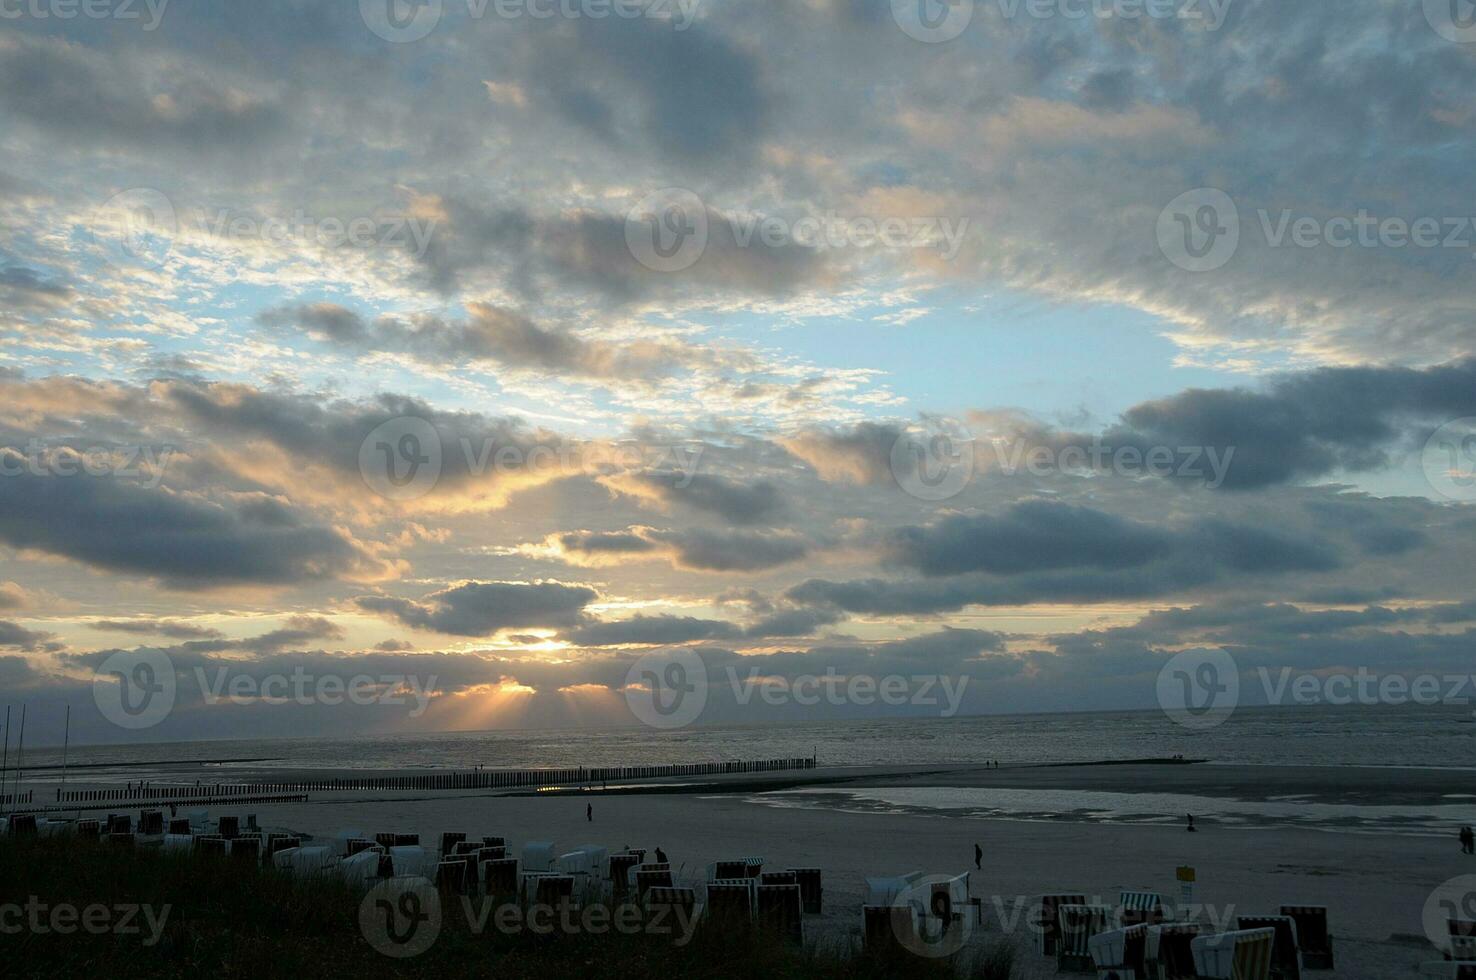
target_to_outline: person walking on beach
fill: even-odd
[[[592,804],[587,804],[586,811],[587,821],[592,823]]]
[[[977,842],[974,846],[974,857],[977,870],[982,870],[982,858],[983,854],[982,849]]]
[[[1194,818],[1192,814],[1186,814],[1187,820],[1187,831],[1192,833],[1197,831],[1194,822]]]
[[[1461,828],[1459,835],[1463,854],[1471,854],[1476,853],[1476,832],[1468,825]]]

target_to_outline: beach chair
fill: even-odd
[[[1279,915],[1275,916],[1238,916],[1236,921],[1237,929],[1244,930],[1271,928],[1275,931],[1271,971],[1272,977],[1281,980],[1300,980],[1302,964],[1298,934],[1295,922],[1290,916]]]
[[[101,836],[101,825],[100,821],[93,819],[86,819],[77,821],[76,830],[78,837],[95,839]],[[188,829],[184,832],[188,835]]]
[[[163,835],[165,831],[163,812],[155,810],[146,810],[140,812],[139,833],[145,835],[154,836]]]
[[[803,944],[802,916],[803,912],[798,883],[770,884],[759,883],[755,893],[755,907],[758,921],[761,928],[796,944]]]
[[[1089,973],[1094,971],[1093,962],[1088,944],[1091,937],[1109,929],[1113,911],[1111,906],[1095,904],[1065,904],[1058,906],[1059,941],[1057,947],[1057,966],[1059,972],[1074,972]]]
[[[515,897],[518,893],[518,882],[519,862],[515,859],[502,858],[482,862],[480,866],[483,889],[487,895],[500,898]]]
[[[755,898],[755,882],[747,877],[709,881],[706,886],[706,895],[703,918],[707,921],[717,920],[732,926],[746,926],[752,922]]]
[[[443,832],[441,836],[440,852],[443,857],[452,852],[456,845],[465,841],[466,837],[466,833]]]
[[[107,838],[109,844],[124,847],[133,847],[136,842],[135,834],[131,832],[108,833]]]
[[[360,888],[366,888],[379,877],[380,863],[380,853],[376,850],[362,850],[341,860],[336,866],[339,875],[349,885]]]
[[[187,818],[175,818],[168,821],[167,833],[175,835],[189,835],[193,833],[190,822]],[[83,821],[86,823],[97,823],[94,821]],[[81,823],[78,824],[80,829]]]
[[[209,817],[209,811],[202,809],[187,812],[187,818],[193,832],[197,834],[204,832],[207,828]]]
[[[526,873],[549,871],[553,869],[555,857],[555,845],[551,842],[527,842],[523,847],[521,855],[521,861],[523,869]]]
[[[435,877],[435,884],[439,892],[443,895],[458,895],[467,893],[467,866],[464,860],[452,857],[438,861]]]
[[[462,841],[452,842],[451,847],[449,851],[442,851],[442,857],[460,856],[469,853],[473,853],[484,847],[480,841],[466,841]]]
[[[193,837],[188,834],[167,834],[162,838],[161,847],[162,852],[172,854],[189,854],[193,852]]]
[[[1147,928],[1144,949],[1144,971],[1149,980],[1194,980],[1196,973],[1191,941],[1202,933],[1202,927],[1196,923],[1169,923],[1158,925],[1152,925]]]
[[[421,845],[419,834],[402,834],[398,833],[394,835],[394,846],[399,847],[412,847]]]
[[[238,816],[228,815],[219,818],[217,826],[217,834],[229,840],[239,836],[239,820]]]
[[[483,836],[481,840],[484,847],[507,847],[506,838],[499,836]]]
[[[1033,914],[1029,921],[1035,937],[1037,952],[1045,956],[1055,956],[1059,942],[1058,908],[1062,905],[1069,904],[1082,905],[1086,904],[1086,895],[1078,893],[1043,894],[1032,907]]]
[[[534,878],[533,900],[536,905],[557,909],[574,904],[574,893],[575,881],[573,876],[556,874],[542,874]]]
[[[1472,920],[1460,918],[1450,918],[1447,922],[1447,931],[1448,939],[1443,949],[1446,960],[1459,960],[1470,959],[1464,951],[1470,947],[1463,940],[1470,939],[1476,936],[1476,920]]]
[[[223,856],[228,853],[229,845],[225,838],[214,834],[208,835],[198,835],[193,838],[194,844],[194,853],[200,855],[214,855]]]
[[[280,851],[300,847],[301,843],[300,838],[281,833],[269,833],[266,838],[265,851],[263,857],[265,865],[274,866],[273,856]]]
[[[1326,906],[1296,905],[1282,905],[1279,912],[1295,921],[1304,967],[1311,970],[1334,970],[1333,942],[1328,925],[1328,915]]]
[[[698,914],[696,889],[688,887],[659,887],[648,888],[642,904],[645,926],[648,934],[669,935],[687,923],[693,922]]]
[[[821,914],[823,893],[822,884],[822,870],[817,868],[793,868],[789,871],[795,874],[801,891],[803,909],[806,914]]]
[[[748,877],[747,866],[746,862],[742,860],[726,860],[712,863],[707,866],[707,881],[724,880],[729,880]]]
[[[759,885],[798,885],[797,875],[792,871],[782,871],[780,872],[764,872],[759,877]]]
[[[132,831],[132,824],[131,819],[128,815],[110,814],[107,819],[107,833],[111,834],[118,833],[127,833]],[[17,817],[16,820],[29,819],[34,827],[35,817]]]
[[[741,859],[745,867],[744,876],[751,878],[758,878],[762,872],[765,859],[759,856],[749,856]]]
[[[901,896],[912,888],[922,877],[922,872],[911,872],[900,876],[876,877],[866,878],[867,895],[863,905],[877,907],[888,907],[894,905]]]
[[[905,904],[863,905],[862,909],[864,946],[869,950],[880,951],[894,950],[908,946],[914,949],[918,934],[917,910],[913,905]]]
[[[1449,950],[1446,955],[1449,960],[1461,962],[1476,962],[1476,936],[1451,935],[1449,939]]]
[[[344,857],[353,856],[366,851],[373,851],[377,853],[383,853],[386,849],[374,840],[362,837],[353,837],[344,839]]]
[[[434,877],[439,862],[437,856],[426,848],[417,846],[392,846],[386,849],[392,871],[390,875],[399,877],[417,876],[429,879]]]
[[[260,863],[261,857],[261,841],[259,837],[253,836],[249,837],[238,837],[229,842],[229,854],[234,860],[249,861],[254,864]]]
[[[631,883],[628,873],[632,868],[639,866],[641,859],[640,855],[633,853],[623,853],[610,856],[606,866],[606,877],[610,881],[612,893],[616,896],[622,896],[630,891]]]
[[[1146,975],[1144,965],[1144,950],[1148,925],[1141,923],[1096,934],[1088,939],[1088,950],[1098,973],[1099,980],[1144,980]]]
[[[1196,937],[1191,944],[1196,972],[1202,980],[1269,980],[1275,942],[1275,930],[1271,928],[1259,928]]]
[[[635,892],[638,899],[642,899],[648,890],[653,887],[674,887],[672,872],[668,866],[641,866],[630,869],[628,881]]]
[[[1142,923],[1151,924],[1161,924],[1167,918],[1160,893],[1155,892],[1135,891],[1122,891],[1119,898],[1120,920],[1124,927]]]

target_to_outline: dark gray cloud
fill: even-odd
[[[682,567],[711,572],[749,572],[765,570],[799,561],[810,553],[810,547],[804,539],[796,535],[783,532],[733,532],[692,529],[693,530],[652,532],[652,538],[674,548],[676,564]]]
[[[218,499],[148,488],[113,477],[35,475],[17,464],[21,473],[0,480],[0,540],[15,548],[31,549],[69,558],[98,568],[158,579],[177,589],[199,589],[245,583],[276,585],[337,577],[360,578],[383,577],[385,566],[344,530],[320,524],[282,500],[261,494],[227,494]]]
[[[642,495],[649,494],[666,504],[673,504],[699,512],[716,515],[733,524],[743,526],[770,524],[785,513],[787,508],[778,486],[768,480],[746,484],[709,474],[693,474],[666,472],[656,472],[626,476],[617,486],[635,486]]]
[[[427,595],[420,601],[384,596],[361,596],[356,601],[360,608],[390,617],[410,627],[462,636],[489,636],[503,629],[514,628],[568,626],[580,622],[584,608],[598,597],[595,590],[586,586],[574,586],[553,582],[523,583],[492,583],[470,582]]]
[[[36,650],[43,646],[51,639],[53,634],[28,630],[13,622],[0,619],[0,647],[17,648],[26,651]]]
[[[92,628],[104,631],[143,635],[154,635],[183,640],[211,640],[224,638],[224,633],[213,628],[197,626],[192,624],[160,620],[138,619],[140,620],[92,620],[88,625]]]
[[[593,622],[560,633],[563,639],[578,646],[598,647],[620,645],[669,645],[690,643],[696,641],[728,640],[740,637],[743,631],[734,624],[721,621],[666,615],[652,616],[638,615],[627,620],[604,622]]]

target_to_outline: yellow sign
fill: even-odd
[[[1177,880],[1181,882],[1192,883],[1196,881],[1196,875],[1194,867],[1184,866],[1179,866],[1176,871]]]

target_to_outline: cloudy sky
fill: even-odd
[[[665,656],[704,666],[714,691],[698,724],[939,713],[933,705],[743,703],[730,678],[970,677],[961,713],[1155,707],[1160,669],[1176,653],[1223,650],[1241,670],[1470,672],[1476,631],[1476,497],[1473,146],[1476,32],[1446,0],[1360,0],[1335,5],[1252,0],[804,0],[9,0],[0,3],[0,674],[6,702],[33,704],[39,740],[59,740],[62,703],[87,741],[637,723],[626,696],[632,666]],[[435,679],[426,710],[210,699],[201,682],[293,676]],[[142,730],[113,727],[95,703],[94,672],[121,651],[171,665],[180,693],[170,715]]]

